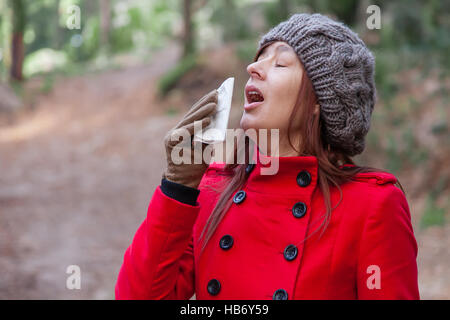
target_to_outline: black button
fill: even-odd
[[[283,289],[279,289],[275,291],[273,295],[273,300],[288,300],[288,296],[287,292]]]
[[[233,239],[231,235],[224,235],[221,239],[219,243],[221,248],[225,250],[227,250],[231,248],[233,244]]]
[[[295,259],[297,255],[298,251],[296,246],[291,244],[287,246],[284,251],[284,256],[286,260],[291,261]]]
[[[255,166],[255,164],[249,164],[247,165],[245,170],[247,174],[251,173],[253,170]]]
[[[303,217],[306,214],[307,208],[306,204],[303,202],[298,202],[293,206],[292,210],[292,214],[293,212],[294,217],[299,218]]]
[[[309,185],[311,181],[311,176],[309,172],[304,170],[300,172],[297,177],[297,184],[302,187],[305,187]]]
[[[241,190],[237,192],[234,197],[233,200],[234,203],[238,204],[244,201],[244,200],[246,196],[246,195],[245,191]]]
[[[221,287],[220,282],[216,279],[212,279],[208,282],[207,289],[208,293],[209,293],[212,295],[217,295],[219,292]]]

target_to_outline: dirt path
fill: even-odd
[[[39,98],[34,112],[29,112],[13,125],[0,128],[0,271],[0,299],[114,299],[114,286],[124,252],[141,221],[145,218],[148,202],[160,179],[164,156],[162,137],[177,121],[180,115],[171,116],[156,107],[154,81],[176,61],[179,51],[177,47],[168,47],[154,56],[151,64],[129,67],[119,71],[110,71],[57,81],[50,94]],[[417,225],[424,203],[422,199],[409,199],[419,247],[419,278],[422,298],[450,298],[449,225],[419,231]],[[66,267],[77,264],[81,268],[82,290],[66,290]]]
[[[155,55],[152,64],[64,80],[57,83],[50,95],[39,99],[35,114],[28,114],[15,125],[0,129],[1,172],[0,177],[0,271],[0,298],[108,299],[114,297],[113,289],[124,251],[140,222],[144,219],[149,198],[160,181],[163,153],[162,137],[175,123],[177,119],[152,108],[154,92],[154,80],[175,62],[179,53],[176,47],[170,47]],[[82,290],[66,290],[66,268],[70,265],[77,265],[81,267]]]

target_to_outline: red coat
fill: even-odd
[[[204,186],[223,178],[215,173],[223,164],[214,163],[208,168],[199,186],[200,192],[197,206],[184,204],[165,195],[158,186],[150,202],[146,218],[137,231],[132,243],[126,251],[115,289],[116,299],[190,299],[195,292],[197,299],[406,299],[419,299],[417,264],[417,245],[413,231],[408,203],[402,191],[394,185],[396,177],[388,173],[359,173],[355,180],[341,186],[343,199],[333,211],[326,231],[320,239],[321,228],[303,243],[305,236],[321,225],[326,209],[323,196],[317,183],[317,158],[313,156],[279,157],[279,172],[275,175],[260,175],[261,161],[256,164],[241,192],[219,225],[200,258],[197,240],[208,217],[219,195]],[[331,188],[331,206],[335,207],[340,197],[338,189]]]

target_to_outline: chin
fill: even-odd
[[[244,131],[251,128],[256,129],[255,123],[254,122],[256,121],[252,121],[251,117],[248,116],[250,115],[245,114],[245,111],[241,119],[240,124],[240,129],[241,127]]]
[[[257,119],[250,115],[246,115],[245,112],[241,119],[240,124],[240,128],[246,131],[250,129],[255,131],[255,133],[259,135],[259,130],[262,129],[267,129],[267,126],[266,126]],[[252,131],[248,132],[246,133],[252,135]]]

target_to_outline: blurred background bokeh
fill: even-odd
[[[245,67],[252,61],[260,35],[295,12],[318,12],[345,22],[355,30],[371,49],[376,57],[376,82],[379,100],[375,107],[364,153],[354,158],[356,163],[385,169],[396,175],[405,188],[419,249],[418,264],[421,297],[425,299],[450,299],[450,136],[449,132],[450,44],[450,0],[369,1],[365,0],[111,0],[0,0],[0,299],[113,299],[115,283],[125,250],[146,213],[148,202],[160,180],[165,158],[162,139],[196,100],[231,76],[236,78],[230,127],[237,127],[243,110],[243,87],[248,78]],[[68,290],[66,286],[68,265],[78,265],[81,269],[81,290]],[[366,11],[370,4],[381,8],[381,28],[370,30],[366,23],[371,14]]]

